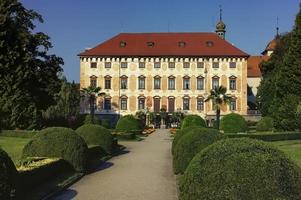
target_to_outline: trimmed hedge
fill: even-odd
[[[99,125],[91,124],[87,124],[78,128],[76,131],[85,141],[87,145],[97,145],[104,149],[104,151],[108,153],[108,154],[112,154],[113,150],[113,137],[110,131],[110,130],[107,129]]]
[[[0,199],[4,199],[6,200],[13,199],[16,194],[15,195],[16,189],[16,185],[17,171],[11,159],[5,151],[3,151],[0,147]]]
[[[26,138],[31,138],[35,136],[38,132],[39,131],[32,131],[16,130],[3,130],[0,132],[0,136],[11,137]]]
[[[116,131],[119,132],[124,132],[129,133],[135,131],[133,132],[137,132],[141,133],[143,128],[138,120],[132,115],[126,115],[122,117],[118,120],[116,127]]]
[[[98,117],[94,115],[94,123],[92,121],[92,116],[89,114],[88,113],[85,117],[84,122],[84,124],[93,124],[101,125],[101,121]]]
[[[183,136],[191,131],[195,130],[193,129],[203,128],[200,126],[190,126],[192,127],[188,127],[181,130],[179,130],[181,129],[177,130],[172,143],[172,154],[174,154],[174,151],[175,147],[180,140],[182,136]]]
[[[275,133],[257,134],[233,134],[225,135],[229,138],[249,138],[261,140],[266,141],[276,141],[293,140],[301,140],[301,133],[299,132],[282,132],[284,133],[278,132],[280,133]]]
[[[35,187],[50,180],[54,177],[56,177],[67,172],[71,172],[73,171],[73,167],[68,163],[65,160],[57,158],[56,159],[38,158],[40,159],[32,158],[27,158],[26,160],[32,159],[31,160],[29,164],[27,164],[23,165],[18,171],[19,171],[19,179],[18,181],[20,186],[19,188],[21,192],[25,192]]]
[[[231,133],[246,132],[248,129],[247,123],[245,119],[240,115],[235,113],[231,113],[229,114],[224,116],[221,120],[220,129],[224,131],[224,133]]]
[[[24,148],[22,154],[22,158],[31,157],[42,157],[57,158],[61,158],[65,160],[73,166],[76,171],[85,171],[86,167],[87,159],[87,151],[88,147],[83,138],[82,138],[74,131],[72,129],[60,127],[51,127],[53,128],[48,128],[41,131],[34,137],[32,139]]]
[[[211,199],[219,200],[226,199],[237,199],[260,200],[273,199],[294,200],[301,199],[301,177],[300,170],[297,165],[293,162],[281,151],[261,141],[244,138],[242,139],[229,139],[220,141],[208,147],[196,155],[190,163],[184,175],[180,181],[180,200],[188,200]]]
[[[272,131],[274,127],[274,122],[273,118],[269,117],[264,117],[257,123],[256,127],[256,131],[260,132],[261,131]]]
[[[182,120],[181,125],[181,129],[182,129],[192,126],[199,126],[206,127],[206,123],[204,119],[198,115],[188,115]]]
[[[214,129],[200,128],[195,128],[191,130],[188,133],[181,137],[181,138],[175,147],[173,157],[173,165],[175,174],[183,174],[190,162],[193,158],[198,152],[222,138],[222,136],[218,131]]]

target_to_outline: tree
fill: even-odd
[[[2,0],[0,3],[0,50],[1,54],[0,59],[0,109],[2,109],[3,117],[5,122],[4,126],[7,128],[34,128],[38,127],[40,123],[41,111],[47,108],[55,103],[54,95],[60,90],[60,84],[59,75],[62,71],[61,65],[63,64],[62,58],[47,53],[52,46],[47,35],[43,33],[39,32],[34,33],[35,26],[34,21],[43,22],[42,16],[32,10],[25,9],[22,4],[16,0]]]
[[[218,130],[219,130],[220,120],[220,111],[222,106],[229,103],[231,98],[230,96],[226,94],[227,90],[225,87],[221,86],[217,87],[216,87],[210,91],[210,95],[205,99],[205,102],[207,102],[211,100],[213,101],[214,108],[216,111],[216,125]]]
[[[95,107],[95,105],[97,97],[101,96],[105,96],[106,94],[104,92],[100,92],[101,90],[101,88],[99,87],[90,86],[86,88],[83,88],[81,91],[83,97],[87,98],[89,102],[90,111],[91,119],[92,117],[92,121],[94,124]]]

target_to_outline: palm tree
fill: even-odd
[[[88,98],[89,102],[90,110],[90,114],[92,119],[92,123],[94,123],[95,107],[95,102],[97,97],[107,95],[103,92],[99,92],[101,91],[101,89],[100,87],[90,86],[86,88],[82,88],[81,92],[84,97]]]
[[[232,97],[226,94],[227,90],[225,87],[221,86],[217,87],[216,87],[210,91],[210,95],[205,99],[205,102],[207,102],[211,100],[213,101],[214,108],[216,111],[216,121],[217,129],[219,129],[220,121],[220,114],[221,106],[227,104],[229,104],[231,98]]]

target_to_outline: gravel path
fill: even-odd
[[[161,129],[152,134],[142,141],[138,142],[121,142],[122,145],[126,146],[129,152],[118,156],[111,159],[101,167],[105,169],[87,175],[68,189],[58,196],[53,199],[58,200],[67,200],[71,199],[90,200],[176,200],[177,198],[176,184],[175,177],[172,171],[171,142],[168,130]]]

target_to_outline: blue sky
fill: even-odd
[[[279,16],[279,22],[280,32],[287,32],[291,30],[294,24],[294,20],[299,8],[300,0],[290,0],[286,1],[274,0],[75,0],[20,0],[26,8],[35,10],[42,15],[45,21],[43,24],[37,24],[36,31],[43,31],[51,37],[51,41],[54,47],[51,51],[65,60],[64,73],[69,81],[79,82],[79,59],[76,55],[88,47],[93,47],[102,42],[121,32],[212,32],[219,18],[219,5],[223,6],[223,20],[227,26],[226,39],[244,51],[252,55],[257,55],[263,50],[268,42],[274,37],[276,30],[276,20]]]

